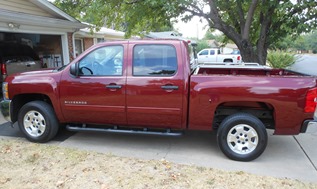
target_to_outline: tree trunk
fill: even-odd
[[[259,60],[257,55],[255,51],[254,50],[253,46],[249,41],[243,40],[236,42],[236,43],[240,51],[242,58],[243,62],[246,62],[259,63]]]

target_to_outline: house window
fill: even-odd
[[[105,39],[103,38],[97,38],[97,43],[105,42]]]
[[[83,40],[81,39],[75,39],[75,51],[76,57],[82,53],[83,51]]]

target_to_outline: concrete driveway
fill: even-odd
[[[216,133],[206,132],[187,132],[183,135],[179,137],[156,136],[100,133],[75,133],[64,130],[60,132],[56,138],[50,143],[61,146],[93,151],[127,157],[132,157],[144,159],[154,159],[158,160],[163,159],[176,163],[196,165],[200,166],[232,171],[243,171],[254,174],[284,178],[288,178],[317,183],[317,135],[304,134],[296,136],[273,136],[270,132],[268,145],[266,151],[257,159],[251,162],[237,162],[230,160],[222,154],[216,143]],[[12,128],[0,116],[0,137],[7,138],[23,137],[16,127]]]
[[[290,67],[290,69],[298,72],[317,76],[317,55],[315,54],[301,54],[303,55],[299,55],[298,54],[299,58],[295,63],[295,64]]]

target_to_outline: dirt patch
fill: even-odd
[[[237,172],[230,172],[196,166],[182,165],[169,162],[165,160],[141,160],[133,158],[125,158],[112,155],[93,152],[83,151],[44,144],[37,144],[10,139],[0,139],[0,188],[95,188],[106,189],[129,188],[194,188],[245,188],[317,188],[317,184],[303,182],[294,180],[252,175],[241,171]]]

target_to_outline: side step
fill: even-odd
[[[165,130],[165,132],[155,131],[150,131],[145,128],[142,130],[123,129],[120,129],[116,127],[110,128],[95,128],[76,126],[67,125],[66,128],[66,129],[70,131],[81,132],[99,132],[112,133],[116,133],[133,134],[137,134],[154,135],[173,136],[180,136],[184,133],[180,132],[171,132],[171,130],[169,129]]]

